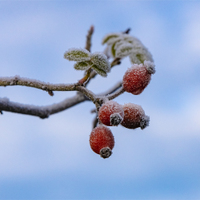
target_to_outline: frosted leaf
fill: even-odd
[[[152,62],[153,62],[153,59],[151,54],[146,47],[142,46],[138,47],[139,46],[134,46],[133,50],[134,51],[132,52],[138,56],[139,55],[140,56],[142,60],[141,59],[142,64],[145,60],[148,60]]]
[[[111,53],[114,58],[115,56],[115,51],[116,53],[115,46],[115,42],[111,47]]]
[[[105,77],[107,76],[107,73],[103,70],[101,69],[97,66],[93,64],[91,67],[92,69],[96,71],[96,73],[97,73],[102,76]]]
[[[121,36],[121,34],[119,33],[110,33],[112,34],[107,34],[102,40],[102,44],[108,43],[106,44],[112,44],[115,40],[117,38]]]
[[[64,57],[64,58],[69,60],[70,61],[76,61],[80,62],[85,61],[89,61],[90,59],[90,52],[85,49],[77,48],[72,48],[65,52]]]
[[[74,64],[74,68],[77,70],[86,70],[91,66],[89,62],[78,62]]]
[[[134,64],[141,64],[141,63],[140,59],[135,55],[137,54],[132,53],[134,54],[132,54],[129,56],[130,60],[131,63]]]
[[[91,62],[97,67],[101,70],[106,71],[104,72],[109,72],[110,70],[110,64],[105,54],[101,53],[102,52],[99,52],[91,54]]]
[[[126,37],[125,36],[124,41],[126,41],[133,44],[135,47],[139,47],[144,46],[138,38],[131,36],[130,37]]]
[[[155,64],[153,62],[149,61],[146,61],[145,59],[144,64],[144,65],[147,69],[150,74],[154,74],[156,72],[155,69]]]
[[[121,57],[119,58],[125,57],[131,54],[133,49],[133,45],[127,42],[124,43],[119,46],[118,47],[116,50],[116,55],[114,56],[119,57]]]
[[[116,42],[114,47],[116,51],[118,49],[119,47],[120,46],[124,44],[124,43],[128,43],[126,42],[121,40],[117,42]]]

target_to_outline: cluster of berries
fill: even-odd
[[[99,121],[99,125],[95,128],[93,130],[90,136],[90,144],[91,148],[95,153],[100,154],[100,156],[104,158],[108,158],[112,154],[112,150],[114,146],[114,137],[111,131],[107,126],[116,126],[120,124],[126,128],[135,129],[139,127],[143,130],[149,123],[149,117],[145,115],[145,113],[141,106],[131,103],[124,104],[123,106],[114,101],[106,101],[100,108],[98,114]],[[151,74],[155,74],[155,67],[153,63],[149,61],[144,61],[144,64],[135,64],[130,68],[126,72],[123,78],[123,87],[125,91],[136,95],[140,94],[146,87],[149,83],[151,79]]]

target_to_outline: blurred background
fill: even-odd
[[[100,41],[108,33],[124,31],[131,27],[130,34],[139,38],[152,54],[156,65],[156,73],[153,77],[150,84],[140,96],[124,94],[115,99],[120,104],[132,102],[142,106],[146,114],[150,116],[150,126],[143,130],[139,129],[133,130],[126,129],[120,126],[111,128],[115,138],[115,145],[112,156],[105,160],[91,150],[89,144],[89,136],[91,132],[94,115],[89,112],[94,108],[92,102],[86,102],[57,114],[52,115],[47,119],[6,112],[0,116],[0,199],[97,199],[108,200],[125,199],[167,200],[200,199],[200,54],[200,1],[171,1],[97,0],[77,1],[0,1],[0,77],[7,77],[17,75],[52,83],[74,83],[82,77],[83,72],[73,70],[73,62],[66,61],[63,57],[65,51],[73,47],[81,48],[85,46],[86,34],[92,24],[96,28],[92,40],[92,52],[105,50]],[[35,105],[49,105],[60,101],[75,94],[75,92],[58,92],[52,97],[46,92],[31,88],[19,86],[0,87],[0,97],[7,97],[12,101]],[[123,60],[122,64],[114,68],[107,78],[98,77],[89,84],[89,88],[95,93],[100,93],[110,88],[116,83],[121,80],[124,73],[131,65],[128,58]]]

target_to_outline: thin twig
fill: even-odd
[[[124,88],[122,87],[121,86],[118,90],[111,94],[106,96],[109,100],[111,100],[117,97],[125,92]]]
[[[92,126],[92,131],[98,124],[98,116],[97,113],[93,121]]]
[[[94,31],[94,26],[91,26],[86,37],[86,42],[85,49],[88,49],[86,50],[91,51],[91,41],[92,35]]]

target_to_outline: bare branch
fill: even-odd
[[[19,85],[24,86],[31,87],[43,90],[50,92],[51,95],[52,93],[52,91],[78,91],[82,93],[87,97],[94,102],[96,98],[95,99],[95,94],[93,93],[89,90],[82,86],[75,84],[54,84],[42,82],[38,80],[35,80],[26,78],[22,78],[18,76],[14,76],[16,77],[0,77],[0,86],[14,86]]]
[[[47,106],[37,106],[22,104],[10,101],[8,98],[0,98],[0,110],[2,110],[17,113],[25,114],[35,116],[37,116],[43,119],[46,118],[48,118],[49,115],[54,114],[60,112],[87,100],[88,100],[84,95],[78,94],[74,96],[75,97],[65,99],[65,100],[58,103]]]
[[[19,85],[24,86],[31,87],[47,91],[74,91],[76,86],[75,84],[55,84],[47,83],[37,80],[26,78],[18,76],[13,76],[15,77],[0,77],[0,86],[14,86]]]
[[[111,100],[117,97],[125,92],[125,91],[123,87],[121,87],[113,93],[107,96],[106,97],[110,100]]]
[[[92,35],[94,31],[94,26],[91,26],[86,37],[86,44],[85,49],[88,49],[86,50],[91,51],[91,41]]]

